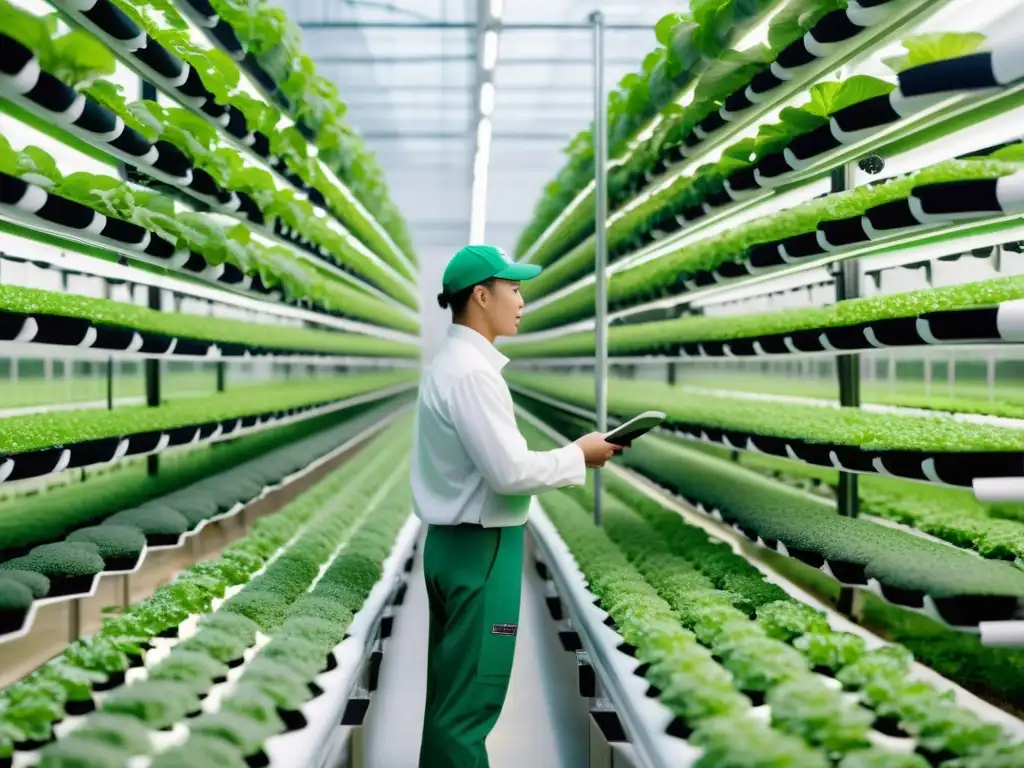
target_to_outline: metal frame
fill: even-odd
[[[606,224],[608,215],[607,168],[607,112],[604,81],[605,72],[604,49],[604,34],[606,27],[602,11],[596,10],[590,16],[593,32],[593,67],[594,109],[593,132],[595,175],[595,280],[595,322],[596,326],[595,345],[595,371],[597,430],[602,433],[607,431],[608,325],[607,278],[607,239]],[[599,470],[594,472],[594,521],[599,527],[602,523],[602,476]]]
[[[836,362],[840,402],[843,407],[859,408],[861,404],[860,353],[836,355]],[[837,302],[860,297],[861,292],[861,263],[859,259],[853,258],[834,263],[835,293]],[[840,471],[837,493],[838,514],[855,518],[859,513],[859,478],[856,473]],[[831,175],[832,193],[845,191],[853,186],[853,167],[850,162],[835,169]]]

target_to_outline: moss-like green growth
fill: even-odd
[[[135,527],[147,536],[179,536],[194,527],[179,513],[169,508],[144,506],[117,513],[106,519],[103,524],[119,527]]]
[[[308,638],[327,650],[332,648],[341,642],[346,634],[348,624],[341,624],[311,616],[297,615],[289,615],[279,630],[275,633],[275,637],[301,637]]]
[[[1024,279],[1019,275],[971,283],[876,297],[847,300],[828,306],[743,315],[715,316],[691,316],[662,321],[616,325],[608,330],[609,354],[622,356],[642,354],[665,349],[669,345],[713,341],[726,341],[807,330],[833,328],[886,319],[911,317],[931,312],[987,306],[1024,297]],[[594,332],[580,332],[538,341],[523,341],[504,345],[501,350],[513,358],[586,356],[594,353]]]
[[[258,626],[253,620],[239,613],[217,611],[200,617],[199,622],[199,629],[225,633],[235,636],[247,647],[251,646],[255,643]]]
[[[936,597],[976,595],[1024,595],[1024,573],[1009,564],[975,557],[969,553],[864,519],[837,516],[830,505],[729,462],[714,458],[658,438],[646,438],[624,455],[624,461],[644,474],[689,498],[720,510],[727,519],[759,533],[765,539],[780,540],[788,546],[814,552],[831,561],[864,566],[868,575],[890,586],[922,591]]]
[[[31,591],[33,598],[38,599],[45,597],[48,594],[50,585],[49,580],[46,576],[40,573],[26,570],[6,569],[0,575],[3,579],[16,581],[27,587]]]
[[[268,591],[246,589],[230,599],[223,605],[222,610],[243,615],[252,620],[265,632],[271,632],[281,625],[284,620],[288,607],[288,598]]]
[[[87,297],[61,292],[50,292],[13,285],[0,285],[0,310],[31,315],[51,315],[86,319],[95,323],[198,340],[252,345],[277,349],[381,357],[415,357],[418,351],[412,345],[380,338],[340,332],[308,329],[274,324],[249,323],[222,318],[213,323],[201,315],[157,311],[131,304]]]
[[[240,390],[204,398],[181,398],[156,407],[133,406],[119,408],[112,412],[101,410],[84,410],[14,416],[0,420],[0,455],[12,455],[57,445],[69,445],[95,439],[165,430],[179,427],[233,419],[259,413],[331,402],[391,387],[414,384],[418,374],[413,369],[375,373],[359,373],[308,380],[301,383],[256,385]]]
[[[331,566],[325,573],[323,578],[327,583],[336,584],[343,584],[365,597],[380,578],[381,568],[381,560],[356,553],[343,553]]]
[[[341,627],[347,627],[352,619],[352,611],[341,602],[318,594],[312,593],[301,597],[292,604],[288,611],[289,618],[303,616],[321,619]]]
[[[29,554],[0,564],[0,569],[25,570],[37,572],[50,579],[86,576],[101,572],[105,564],[99,555],[82,546],[68,543],[58,543],[38,548]]]
[[[328,579],[325,573],[325,578],[318,583],[312,594],[318,598],[328,599],[353,614],[357,612],[365,600],[366,594],[363,589],[340,578]],[[339,573],[335,571],[335,577]]]
[[[609,390],[608,413],[626,418],[653,407],[665,411],[671,424],[730,430],[757,435],[785,438],[825,445],[857,446],[869,451],[904,450],[929,453],[962,452],[1024,452],[1024,430],[995,425],[964,422],[956,419],[876,412],[855,408],[824,409],[820,406],[775,402],[768,408],[761,401],[689,392],[682,398],[678,389],[658,382],[634,380],[611,380]],[[581,376],[516,371],[508,374],[509,383],[579,407],[592,409],[594,400],[592,381]]]
[[[98,554],[106,560],[111,558],[120,559],[137,557],[142,551],[146,544],[145,536],[136,526],[112,524],[83,528],[73,532],[65,539],[69,542],[87,542],[95,545],[98,549]]]
[[[185,683],[162,681],[145,681],[134,684],[122,686],[112,691],[101,703],[101,710],[105,712],[133,717],[155,730],[169,728],[199,708],[200,701],[191,685]]]
[[[314,561],[309,559],[293,556],[289,557],[287,553],[272,563],[266,571],[251,582],[245,591],[253,591],[271,593],[279,596],[287,601],[293,600],[307,590],[312,581],[317,575],[319,571],[319,560]]]
[[[0,613],[11,613],[25,611],[29,609],[33,601],[33,596],[31,590],[21,582],[4,578],[3,572],[0,570]]]

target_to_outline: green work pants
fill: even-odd
[[[513,665],[521,592],[524,527],[485,528],[471,525],[431,526],[428,530],[422,559],[430,609],[427,673],[427,689],[419,768],[489,768],[485,740],[499,717],[505,698]]]

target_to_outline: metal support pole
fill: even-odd
[[[114,406],[114,371],[115,361],[112,357],[107,360],[106,381],[106,389],[107,409],[112,410]]]
[[[226,366],[225,362],[222,361],[217,363],[216,372],[216,390],[218,393],[222,393],[226,390],[225,382]]]
[[[860,354],[843,354],[836,357],[840,402],[843,407],[861,407]],[[836,301],[841,301],[859,297],[861,292],[861,264],[854,258],[837,262],[835,276]],[[855,517],[859,515],[859,497],[858,474],[842,471],[839,476],[838,495],[838,510],[841,515]],[[834,170],[832,176],[832,193],[848,189],[851,185],[852,166],[848,164]]]
[[[160,364],[159,358],[147,358],[144,365],[145,377],[146,402],[148,407],[159,407],[161,400]],[[148,286],[148,307],[157,311],[161,311],[161,290],[154,286]],[[147,457],[147,470],[149,475],[156,475],[159,469],[159,458],[157,454],[152,454]]]
[[[607,245],[606,230],[608,199],[606,170],[607,160],[607,112],[604,82],[604,18],[601,11],[596,11],[589,16],[593,27],[594,99],[593,138],[595,178],[595,250],[596,254],[595,273],[596,286],[595,299],[596,335],[595,354],[595,371],[597,430],[602,433],[607,432],[607,377],[608,373],[607,314]],[[599,470],[594,475],[594,521],[597,526],[602,525],[602,478]]]

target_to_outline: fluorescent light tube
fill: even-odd
[[[492,30],[487,30],[483,36],[483,56],[482,65],[485,70],[489,71],[494,69],[497,60],[498,48],[498,33]]]
[[[482,84],[480,94],[480,109],[483,116],[488,117],[492,114],[495,106],[495,86],[490,82],[486,82]]]

